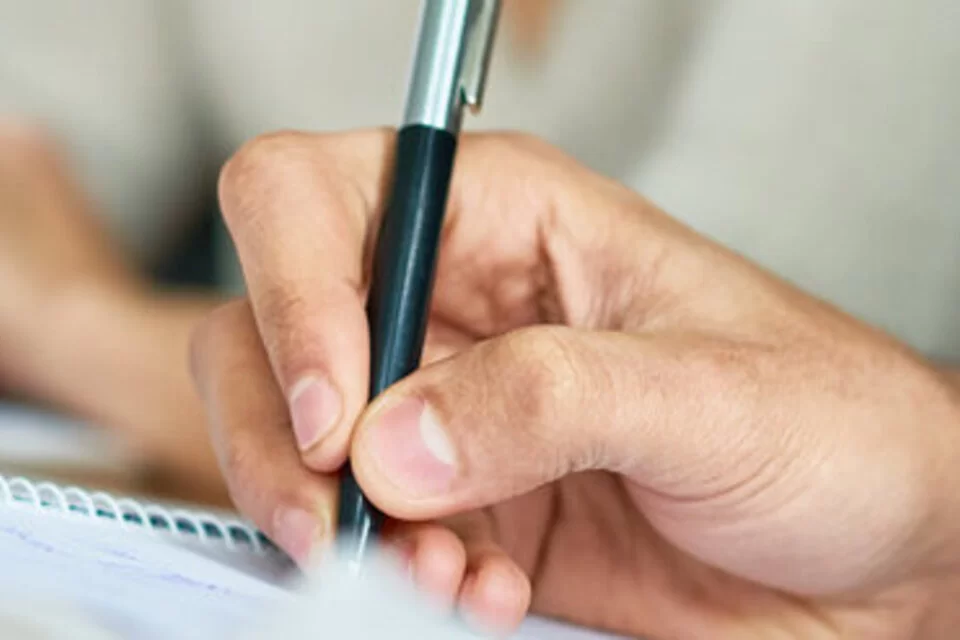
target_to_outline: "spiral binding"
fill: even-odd
[[[178,538],[193,537],[203,544],[221,543],[230,550],[250,550],[256,553],[275,551],[276,547],[260,532],[251,525],[235,520],[223,520],[211,514],[177,509],[172,510],[155,504],[144,504],[129,498],[117,498],[108,493],[100,491],[91,493],[75,486],[62,487],[50,482],[35,482],[23,477],[8,478],[0,474],[0,504],[16,506],[28,506],[46,511],[112,520],[125,528],[137,528],[154,533],[168,533]]]

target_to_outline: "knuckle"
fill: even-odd
[[[539,477],[558,477],[577,470],[590,468],[596,457],[595,447],[582,422],[592,408],[585,403],[584,390],[591,386],[585,370],[587,360],[577,347],[575,334],[567,328],[550,326],[521,329],[500,341],[494,354],[484,362],[489,368],[482,377],[496,381],[493,386],[503,394],[500,398],[483,398],[486,404],[500,407],[502,423],[516,426],[511,435],[513,446],[534,456]]]
[[[280,131],[261,135],[243,144],[237,152],[226,162],[221,170],[218,182],[218,192],[224,216],[228,224],[239,222],[256,210],[256,205],[277,188],[278,182],[283,181],[286,171],[303,156],[303,151],[309,139],[308,135],[290,131]]]
[[[353,291],[338,285],[328,287],[320,286],[308,295],[276,287],[257,298],[257,316],[264,330],[260,334],[261,343],[271,363],[277,382],[283,390],[289,391],[303,376],[314,374],[337,375],[329,368],[338,366],[337,353],[341,345],[348,341],[355,344],[357,334],[365,328],[362,304]]]
[[[278,285],[266,288],[256,297],[257,314],[264,324],[277,328],[273,333],[288,335],[309,321],[311,304],[303,295],[290,286]]]
[[[346,133],[304,133],[289,131],[281,131],[262,135],[247,142],[225,163],[220,173],[217,190],[223,217],[243,253],[242,247],[248,243],[257,243],[263,233],[287,207],[298,207],[307,202],[318,211],[346,214],[348,219],[335,223],[351,225],[345,229],[338,227],[327,230],[341,234],[361,234],[366,225],[367,186],[357,165],[358,147],[373,149],[368,139],[385,139],[382,135],[378,137]],[[326,216],[326,225],[336,216]]]
[[[311,340],[315,323],[310,310],[310,304],[301,296],[278,287],[264,291],[257,299],[257,314],[265,326],[269,326],[270,330],[263,332],[262,339],[267,353],[271,354],[278,369],[279,382],[284,386],[292,384],[304,362],[310,362],[314,355],[313,351],[317,348],[315,339]]]
[[[317,511],[317,498],[312,494],[309,482],[290,482],[288,477],[276,474],[275,460],[266,459],[264,452],[245,439],[235,438],[218,448],[219,463],[231,501],[240,512],[251,518],[260,529],[269,536],[276,534],[276,515],[282,511],[296,508],[306,511]]]
[[[260,135],[244,143],[225,164],[221,171],[220,178],[221,186],[228,189],[242,185],[249,180],[259,175],[265,167],[270,167],[278,157],[282,158],[291,149],[302,145],[302,135],[294,132],[286,131],[280,131]]]
[[[515,411],[529,419],[540,421],[558,419],[564,407],[576,395],[582,373],[580,360],[568,331],[560,327],[539,327],[515,332],[502,342],[498,352],[491,359],[491,375],[498,376],[509,370],[513,379],[508,387],[514,391],[513,403]]]
[[[330,351],[365,324],[362,303],[355,289],[349,283],[335,282],[317,282],[309,293],[277,282],[265,288],[255,297],[256,317],[262,329],[258,334],[260,342],[271,360],[279,382],[285,388],[291,386],[304,374],[323,366],[330,355]]]

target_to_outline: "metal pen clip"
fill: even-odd
[[[461,69],[461,102],[475,113],[481,109],[500,12],[501,0],[474,0],[468,26],[467,43],[465,54]]]
[[[475,113],[479,110],[483,97],[500,10],[500,0],[424,0],[404,120],[404,125],[420,125],[443,129],[456,134],[460,128],[462,111],[465,106]]]

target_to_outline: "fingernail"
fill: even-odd
[[[385,410],[375,421],[371,428],[372,452],[380,464],[382,472],[397,486],[412,497],[420,497],[438,494],[448,489],[456,474],[456,452],[452,442],[432,411],[421,399],[407,398]]]
[[[320,543],[324,531],[320,517],[300,508],[279,508],[276,513],[274,519],[274,542],[301,566],[308,565]]]
[[[311,448],[336,426],[341,415],[342,405],[339,393],[325,377],[309,376],[300,380],[293,386],[289,395],[289,401],[294,434],[300,451],[305,451]]]

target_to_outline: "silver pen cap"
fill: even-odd
[[[458,134],[465,106],[476,112],[481,107],[500,9],[500,0],[424,0],[421,10],[419,29],[403,124],[427,126]]]

